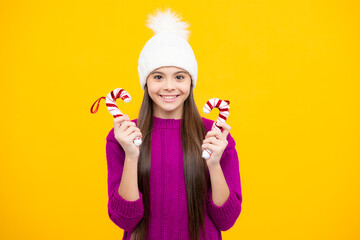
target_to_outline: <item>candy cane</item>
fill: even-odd
[[[124,115],[120,110],[117,105],[116,103],[116,99],[120,98],[126,103],[127,103],[131,100],[131,96],[128,92],[121,88],[116,88],[108,94],[107,93],[106,99],[105,97],[101,97],[96,100],[90,109],[91,113],[96,113],[98,109],[101,99],[105,99],[106,104],[108,111],[112,114],[114,118],[119,117]],[[136,137],[133,142],[136,146],[140,146],[142,142],[142,138]],[[96,108],[94,112],[93,108],[97,101],[98,103]]]
[[[220,127],[217,126],[217,123],[226,121],[229,115],[230,101],[226,100],[221,100],[217,98],[212,98],[208,101],[207,101],[203,108],[204,113],[209,114],[214,107],[218,108],[220,112],[219,111],[219,115],[216,121],[211,130],[217,129],[221,131]],[[209,159],[211,155],[211,151],[208,149],[204,149],[202,155],[203,158],[205,159]]]

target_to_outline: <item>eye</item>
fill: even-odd
[[[179,75],[176,77],[179,79],[184,79],[184,76],[180,75]],[[178,77],[182,77],[180,78],[178,78]]]
[[[155,75],[154,78],[156,79],[160,79],[162,76],[160,75]],[[159,77],[160,77],[160,78],[156,78]]]

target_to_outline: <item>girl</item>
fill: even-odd
[[[108,213],[110,218],[116,225],[124,230],[123,240],[134,239],[138,240],[149,239],[187,239],[195,240],[204,239],[213,240],[222,239],[221,232],[230,229],[235,223],[241,211],[242,198],[238,158],[234,140],[230,134],[230,126],[224,122],[217,125],[224,130],[212,130],[213,121],[200,116],[194,101],[193,91],[197,78],[197,63],[191,47],[187,41],[188,33],[186,23],[182,22],[169,9],[164,12],[158,11],[156,16],[150,16],[148,26],[156,33],[145,45],[140,55],[138,68],[141,85],[145,92],[138,118],[130,121],[127,115],[113,119],[114,126],[107,136],[106,150],[108,171]],[[204,160],[201,156],[203,149],[209,149],[212,153],[208,160]],[[138,148],[132,141],[137,137],[141,137],[143,142]]]

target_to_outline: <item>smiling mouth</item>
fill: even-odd
[[[170,100],[177,98],[179,95],[160,95],[163,99]]]

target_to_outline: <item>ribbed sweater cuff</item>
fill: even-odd
[[[140,198],[134,201],[130,201],[126,200],[120,196],[117,190],[115,190],[111,198],[110,203],[111,208],[115,210],[120,216],[128,218],[132,218],[143,214],[143,196],[141,192],[139,190],[139,194]]]
[[[233,215],[238,213],[236,209],[239,205],[238,201],[239,201],[235,192],[234,191],[230,191],[230,195],[226,201],[222,206],[218,206],[214,204],[211,193],[208,199],[208,210],[212,213],[211,215],[216,218],[219,219],[233,219]]]

